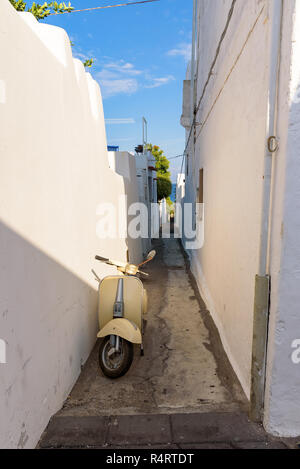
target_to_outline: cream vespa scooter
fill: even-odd
[[[156,256],[156,251],[151,251],[148,255],[146,260],[138,266],[108,259],[98,256],[94,257],[99,261],[116,267],[123,275],[113,276],[107,276],[102,281],[94,271],[93,272],[99,284],[99,302],[98,311],[100,331],[96,337],[103,339],[100,346],[99,353],[99,360],[100,368],[107,377],[115,379],[122,376],[128,372],[133,360],[133,344],[139,344],[141,349],[141,355],[143,355],[143,315],[147,309],[147,294],[140,279],[136,277],[137,273],[148,277],[148,274],[139,270],[141,266],[151,261]]]

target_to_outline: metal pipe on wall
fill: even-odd
[[[196,200],[196,196],[195,177],[194,179],[196,162],[195,159],[195,143],[196,119],[195,113],[196,105],[196,99],[195,78],[196,50],[197,28],[197,14],[198,0],[193,0],[193,15],[192,38],[191,68],[190,103],[190,112],[191,132],[190,139],[191,149],[189,157],[190,157],[192,171],[190,175],[190,180],[192,184],[190,190],[192,194],[192,200]]]
[[[192,42],[191,63],[191,114],[190,119],[191,117],[191,126],[193,126],[194,122],[194,118],[195,96],[195,61],[196,41],[197,19],[197,0],[193,0],[193,16],[192,37]]]

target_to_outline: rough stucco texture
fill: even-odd
[[[0,448],[30,448],[35,446],[51,415],[59,409],[70,391],[95,342],[97,330],[97,285],[89,269],[96,268],[100,276],[111,271],[93,260],[96,253],[126,260],[127,240],[98,240],[96,234],[96,206],[102,201],[117,203],[119,195],[124,194],[124,179],[109,168],[106,147],[105,129],[100,89],[78,60],[73,60],[69,40],[64,30],[37,22],[30,13],[17,13],[7,0],[0,2],[0,273],[0,338],[5,340],[7,347],[7,365],[0,364]]]
[[[203,128],[198,124],[194,163],[189,156],[189,173],[186,186],[186,201],[197,199],[197,189],[199,185],[199,169],[204,168],[205,240],[203,249],[191,252],[193,269],[201,291],[219,329],[224,347],[248,398],[250,393],[253,320],[254,283],[258,267],[260,220],[268,92],[269,35],[270,31],[268,1],[238,0],[227,32],[198,113],[197,122],[206,122]],[[203,0],[198,2],[199,8],[198,26],[199,30],[197,86],[197,104],[202,94],[231,5],[232,1],[214,2]],[[210,108],[219,94],[215,107]]]
[[[272,289],[271,296],[270,326],[267,371],[265,425],[268,431],[281,436],[300,436],[300,407],[299,403],[300,387],[300,365],[299,361],[300,321],[299,309],[300,299],[300,272],[299,268],[300,260],[300,245],[299,241],[300,223],[300,166],[299,162],[300,146],[300,64],[299,60],[300,46],[300,8],[299,1],[284,2],[283,27],[283,40],[282,44],[279,111],[278,134],[280,138],[280,149],[276,156],[276,170],[273,215],[271,266]],[[296,340],[298,344],[298,349],[291,347]]]

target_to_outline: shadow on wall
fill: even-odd
[[[97,291],[61,265],[13,231],[3,223],[0,223],[0,339],[5,340],[7,356],[6,364],[0,364],[0,448],[30,448],[34,447],[52,415],[62,406],[80,373],[82,366],[86,360],[96,340],[97,326]]]

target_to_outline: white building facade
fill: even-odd
[[[298,1],[264,0],[227,0],[223,1],[197,0],[195,6],[192,62],[188,69],[183,91],[183,113],[181,121],[186,130],[185,175],[180,175],[178,191],[182,203],[205,203],[205,235],[203,248],[188,251],[192,269],[203,297],[217,325],[225,350],[250,402],[250,415],[256,420],[263,420],[266,429],[272,433],[284,436],[300,435],[300,316],[298,310],[300,299],[300,244],[299,149],[300,133],[300,6]]]
[[[98,286],[90,269],[95,269],[100,277],[115,273],[115,269],[95,261],[95,254],[126,261],[130,251],[140,259],[142,254],[139,245],[129,246],[126,237],[102,238],[97,235],[104,202],[110,204],[124,214],[121,223],[127,224],[126,194],[135,202],[139,201],[134,161],[125,157],[128,168],[109,168],[103,109],[100,88],[78,59],[73,59],[69,38],[63,29],[37,22],[30,13],[17,13],[8,0],[0,0],[0,264],[0,448],[33,448],[37,443],[51,416],[61,408],[80,374],[81,369],[95,344],[98,331],[97,305]]]
[[[157,176],[155,166],[156,162],[151,152],[145,151],[141,154],[139,153],[135,155],[136,163],[136,172],[138,187],[139,201],[145,208],[144,216],[142,213],[142,219],[141,228],[144,232],[144,235],[142,239],[142,246],[143,256],[145,257],[151,249],[151,239],[155,237],[159,234],[159,216],[157,204]]]

